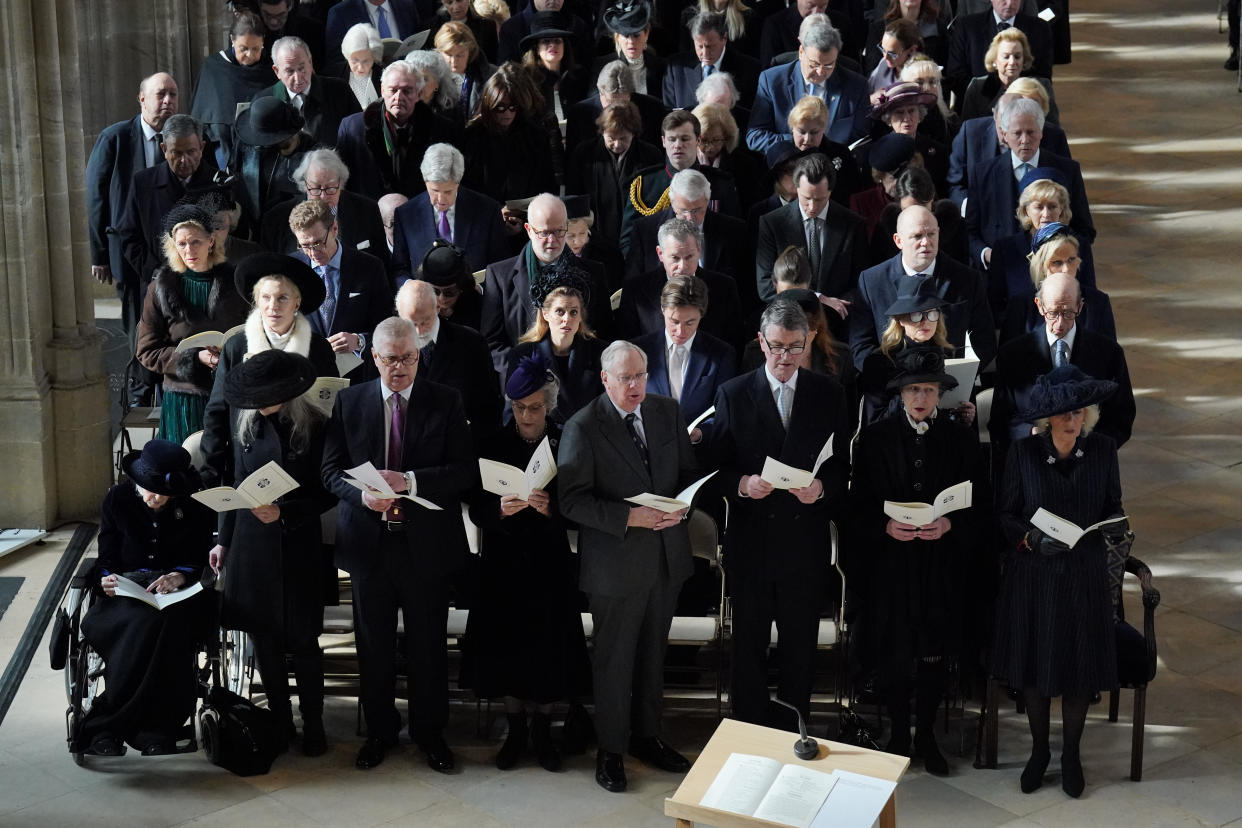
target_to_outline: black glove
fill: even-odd
[[[1032,527],[1028,532],[1026,538],[1026,544],[1031,551],[1046,555],[1057,555],[1069,551],[1069,546],[1049,535],[1037,527]]]

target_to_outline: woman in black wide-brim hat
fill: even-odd
[[[224,483],[235,486],[272,461],[298,482],[298,488],[259,508],[220,513],[218,542],[209,555],[213,568],[223,567],[224,598],[221,622],[225,628],[245,630],[251,637],[268,704],[292,738],[294,731],[286,657],[291,655],[303,725],[302,751],[311,757],[323,754],[327,747],[323,723],[323,670],[318,638],[322,631],[326,563],[321,544],[320,515],[332,506],[333,498],[320,483],[325,418],[304,395],[318,378],[310,360],[292,353],[270,350],[255,355],[228,374],[224,391],[229,406],[233,449],[232,477]]]
[[[231,478],[232,453],[228,403],[224,391],[228,374],[249,357],[265,351],[276,350],[309,358],[318,376],[339,377],[335,353],[326,338],[313,330],[306,316],[317,312],[327,295],[324,282],[307,263],[289,256],[265,252],[246,257],[235,270],[236,292],[252,304],[244,329],[230,338],[221,349],[215,379],[203,418],[203,436],[200,444],[204,459],[203,475],[206,485],[215,486],[223,479]]]
[[[97,597],[81,624],[87,641],[104,659],[105,691],[94,700],[72,751],[119,756],[125,742],[145,754],[171,752],[182,737],[187,720],[193,714],[197,692],[195,673],[196,638],[202,626],[205,608],[201,594],[159,611],[137,600],[115,595],[118,576],[123,576],[155,593],[169,593],[197,583],[207,560],[215,521],[213,512],[188,496],[199,489],[199,477],[192,466],[189,453],[176,443],[157,439],[123,458],[122,465],[127,480],[112,487],[103,499],[98,544],[99,554],[94,573]]]
[[[1091,378],[1073,366],[1063,366],[1037,379],[1023,416],[1037,424],[1041,432],[1012,444],[997,499],[997,510],[1006,545],[998,602],[991,668],[997,679],[1023,694],[1034,746],[1021,777],[1021,789],[1028,794],[1041,786],[1050,758],[1050,697],[1061,696],[1063,744],[1060,762],[1062,787],[1071,797],[1079,797],[1085,785],[1079,750],[1087,710],[1095,693],[1115,686],[1117,669],[1114,621],[1106,570],[1107,547],[1101,531],[1085,534],[1072,549],[1032,525],[1031,518],[1040,507],[1083,528],[1123,512],[1116,445],[1110,437],[1090,432],[1099,415],[1098,404],[1115,393],[1116,383]]]
[[[540,766],[556,771],[562,762],[550,735],[552,704],[584,694],[589,686],[589,669],[577,598],[576,564],[568,543],[566,522],[560,515],[555,478],[542,489],[534,490],[526,501],[514,494],[502,496],[479,490],[470,501],[471,520],[481,529],[479,597],[468,618],[462,674],[464,684],[482,698],[503,699],[509,727],[508,735],[495,760],[501,770],[513,768],[526,751],[528,737]],[[542,354],[524,356],[509,374],[504,391],[514,421],[480,443],[479,456],[524,468],[546,437],[555,460],[562,429],[548,416],[557,403],[558,384]]]
[[[851,495],[857,549],[867,549],[867,560],[847,562],[847,574],[855,592],[866,597],[861,617],[860,644],[864,663],[878,672],[893,727],[887,751],[903,755],[911,753],[910,696],[916,696],[914,751],[930,774],[945,775],[950,769],[934,738],[934,716],[945,691],[948,662],[962,652],[965,571],[974,549],[977,522],[974,508],[959,509],[923,525],[907,524],[885,514],[884,503],[932,503],[943,489],[973,478],[979,442],[974,430],[950,419],[938,406],[941,392],[956,387],[956,381],[944,370],[943,351],[935,344],[911,345],[896,355],[890,386],[899,392],[900,410],[865,428],[855,446]]]

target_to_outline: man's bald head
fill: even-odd
[[[1072,330],[1076,322],[1076,318],[1082,307],[1081,287],[1076,278],[1066,273],[1056,273],[1048,276],[1041,282],[1035,298],[1036,306],[1044,317],[1047,331],[1057,338],[1063,338]],[[1066,313],[1073,314],[1073,318],[1067,317]],[[1049,314],[1054,314],[1053,318],[1049,318]]]
[[[543,193],[533,198],[527,209],[527,220],[525,227],[533,250],[537,258],[546,263],[550,263],[559,258],[564,249],[568,225],[567,211],[561,199],[549,193]]]
[[[399,193],[390,193],[383,196],[378,202],[378,207],[384,227],[389,247],[393,246],[393,230],[395,210],[408,201],[407,197]]]
[[[418,335],[420,348],[426,344],[426,338],[430,336],[436,320],[438,311],[436,295],[431,284],[420,279],[406,281],[399,290],[396,297],[396,305],[397,315],[414,323]]]
[[[893,235],[894,242],[901,252],[903,263],[909,268],[918,272],[924,271],[935,259],[938,252],[938,222],[930,210],[920,205],[913,205],[904,209],[899,215],[897,223],[897,232]]]
[[[140,84],[138,99],[143,120],[156,131],[160,131],[167,119],[178,112],[179,90],[175,81],[169,73],[159,72],[145,78]]]

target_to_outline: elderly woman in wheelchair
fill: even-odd
[[[176,752],[197,698],[196,657],[208,599],[200,594],[161,609],[117,592],[131,581],[150,594],[167,595],[198,583],[212,543],[215,515],[188,496],[200,487],[189,453],[175,443],[153,439],[140,451],[126,455],[121,464],[129,480],[112,487],[103,500],[93,601],[81,624],[82,638],[102,659],[103,689],[71,725],[70,748],[75,754],[122,755],[126,743],[147,755]],[[96,678],[93,674],[74,676],[76,684]]]

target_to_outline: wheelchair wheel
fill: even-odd
[[[232,692],[244,697],[248,697],[248,691],[254,668],[253,646],[248,634],[243,631],[225,629],[222,634],[222,643],[220,655],[222,685]]]
[[[84,764],[85,746],[81,744],[81,729],[86,717],[91,711],[95,698],[104,690],[104,666],[102,657],[83,640],[79,639],[76,628],[71,642],[69,658],[64,672],[69,705],[66,714],[67,740],[77,765]]]

